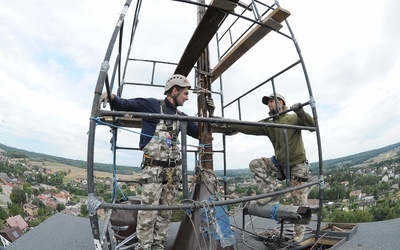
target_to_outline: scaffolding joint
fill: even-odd
[[[91,215],[96,214],[99,207],[100,207],[101,203],[95,196],[94,193],[89,193],[88,196],[88,209],[89,215]]]
[[[325,184],[323,176],[320,176],[319,180],[320,182],[319,187],[322,191],[325,187]]]
[[[310,104],[311,108],[315,108],[316,107],[316,103],[314,97],[312,96],[310,96]]]
[[[101,72],[103,72],[107,73],[108,70],[110,66],[109,61],[104,61],[101,65]]]

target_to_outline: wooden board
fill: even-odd
[[[271,29],[258,25],[253,29],[236,44],[219,62],[212,70],[211,73],[213,75],[212,82],[220,76],[242,56],[271,31]],[[274,10],[266,17],[263,19],[262,23],[263,23],[274,30],[278,30],[282,28],[281,22],[283,22],[289,15],[290,17],[290,12],[279,7]]]
[[[218,30],[224,19],[228,15],[226,11],[223,11],[218,8],[212,7],[208,7],[203,17],[194,32],[190,40],[187,45],[174,73],[177,74],[181,74],[187,76],[190,72],[195,64]],[[229,3],[230,8],[232,8],[232,3],[237,3],[239,0],[234,0],[230,1],[224,0]],[[221,6],[224,1],[220,0],[216,2],[217,6]]]

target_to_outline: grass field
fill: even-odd
[[[47,169],[47,170],[58,171],[63,171],[69,174],[64,179],[69,180],[77,178],[85,178],[87,177],[87,173],[86,169],[76,167],[52,162],[38,162],[30,161],[30,164],[34,166],[35,165],[43,167]],[[140,175],[139,173],[135,173],[131,175],[117,175],[118,178],[125,180],[135,180],[139,179]],[[112,178],[112,173],[105,172],[99,171],[94,171],[94,176],[97,178],[103,178],[108,177]]]

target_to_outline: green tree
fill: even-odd
[[[28,198],[30,198],[33,192],[32,188],[29,182],[24,182],[23,185],[23,191],[27,194]]]
[[[35,188],[34,190],[33,188],[33,195],[36,196],[40,195],[40,191],[39,190]]]
[[[386,217],[385,220],[389,220],[391,219],[398,218],[399,216],[396,212],[395,208],[391,208],[390,207],[389,212]]]
[[[377,203],[377,205],[375,207],[371,208],[371,214],[373,215],[374,219],[374,221],[383,221],[388,216],[390,208],[389,207],[388,202],[381,203],[383,204]]]
[[[18,204],[10,203],[8,205],[9,214],[10,216],[14,216],[19,215],[24,216],[24,212],[22,208],[22,206],[21,208]]]
[[[80,212],[82,217],[84,217],[88,216],[88,211],[87,206],[88,205],[84,204],[82,206],[81,204]]]
[[[368,210],[363,210],[365,211],[360,210],[356,210],[352,213],[354,214],[354,219],[356,220],[350,222],[358,223],[369,222],[373,221],[373,217],[369,212]]]
[[[21,208],[22,206],[22,205],[26,203],[27,199],[26,194],[23,190],[17,187],[14,187],[11,193],[10,198],[13,203],[19,205]]]
[[[0,208],[0,219],[3,220],[7,219],[9,216],[6,210],[1,207]]]
[[[45,209],[46,207],[46,206],[43,202],[43,201],[35,197],[34,199],[33,197],[32,204],[36,205],[39,209]]]
[[[308,196],[309,199],[318,199],[319,197],[319,190],[318,188],[315,188],[311,189],[311,190]]]
[[[322,220],[325,222],[331,222],[332,220],[331,215],[331,211],[330,213],[329,209],[324,207],[322,210]]]
[[[59,212],[63,211],[65,208],[66,208],[64,204],[59,203],[58,205],[57,203],[57,208],[55,209]]]

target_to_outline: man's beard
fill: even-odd
[[[269,114],[271,115],[275,115],[279,113],[276,109],[276,107],[272,108],[274,109],[270,109]],[[278,110],[281,110],[282,106],[278,106]]]
[[[275,108],[272,110],[270,110],[269,114],[272,115],[274,115],[278,113]]]

